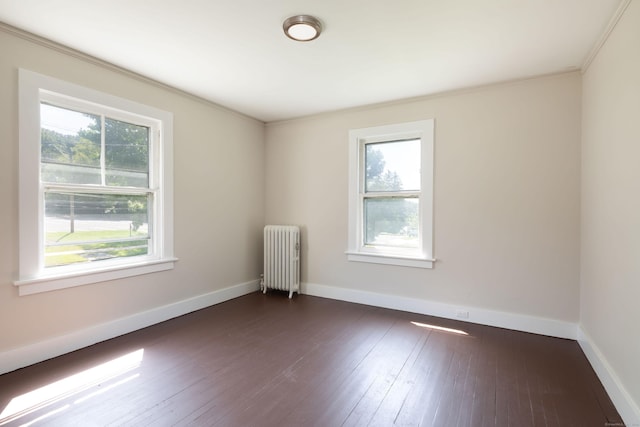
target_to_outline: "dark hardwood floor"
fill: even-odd
[[[302,295],[289,300],[286,295],[273,292],[252,294],[132,333],[57,358],[0,376],[0,425],[105,426],[343,426],[581,426],[622,425],[622,421],[576,342],[572,341]]]

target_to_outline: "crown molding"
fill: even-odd
[[[584,74],[608,39],[631,2],[631,0],[623,0],[618,7],[607,25],[605,29],[587,55],[581,67],[581,72]]]
[[[13,26],[4,22],[0,21],[0,31],[40,46],[83,61],[142,82],[168,91],[185,97],[213,108],[240,116],[263,123],[263,121],[238,111],[229,108],[202,97],[156,80],[133,71],[64,45],[27,31]]]

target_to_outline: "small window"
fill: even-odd
[[[350,151],[349,248],[347,252],[349,260],[430,268],[432,264],[432,230],[433,120],[354,130],[350,131]]]
[[[171,114],[34,73],[20,70],[20,278],[17,282],[21,295],[168,269],[173,263],[172,237]]]

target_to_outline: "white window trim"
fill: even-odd
[[[26,295],[173,269],[175,260],[173,250],[173,115],[168,112],[20,68],[19,75],[19,273],[13,284],[19,288],[19,295]],[[94,263],[45,269],[43,261],[44,233],[43,229],[40,172],[40,102],[52,95],[59,99],[67,98],[69,104],[73,104],[75,98],[85,103],[91,103],[114,110],[116,114],[118,110],[150,119],[158,124],[159,134],[152,137],[160,139],[159,152],[152,152],[151,156],[158,156],[157,182],[150,184],[158,186],[154,222],[157,232],[153,256],[116,259]]]
[[[432,268],[435,261],[433,254],[433,187],[434,165],[434,119],[351,130],[349,134],[349,197],[348,204],[349,210],[348,225],[349,231],[348,240],[347,259],[351,261],[424,268]],[[421,189],[419,198],[420,224],[419,249],[414,251],[407,251],[399,249],[382,250],[377,248],[365,247],[363,243],[363,206],[362,202],[363,174],[363,147],[365,143],[392,141],[419,137],[421,141]]]

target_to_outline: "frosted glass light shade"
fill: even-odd
[[[290,38],[297,41],[312,41],[320,35],[322,27],[320,21],[315,17],[308,15],[297,15],[286,19],[283,24],[283,29],[286,35]]]

